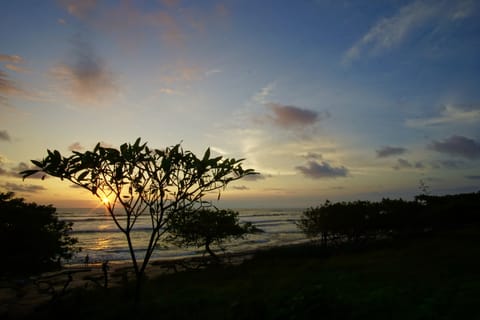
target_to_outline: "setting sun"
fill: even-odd
[[[107,205],[110,203],[110,199],[109,201],[108,197],[103,197],[101,201],[102,201],[102,204]]]

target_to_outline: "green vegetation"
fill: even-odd
[[[68,259],[79,250],[75,245],[77,240],[69,236],[72,224],[58,220],[55,207],[49,206],[44,206],[33,203],[26,203],[23,198],[15,198],[14,192],[0,193],[0,242],[2,246],[2,262],[0,266],[0,274],[34,274],[61,267],[61,259]]]
[[[54,303],[45,306],[32,315],[32,319],[39,319],[48,315],[48,319],[106,319],[155,317],[159,315],[169,319],[389,319],[476,319],[480,317],[478,298],[480,294],[480,250],[478,243],[480,227],[470,227],[451,231],[443,230],[419,237],[381,240],[360,249],[347,246],[336,248],[323,248],[313,245],[279,248],[259,253],[255,258],[241,265],[227,267],[213,266],[207,269],[162,276],[147,282],[141,303],[135,307],[132,301],[132,294],[128,287],[93,290],[77,289]]]
[[[47,151],[48,155],[41,161],[31,160],[39,169],[22,171],[24,178],[40,172],[68,181],[88,190],[104,204],[117,227],[125,236],[139,287],[152,254],[160,240],[166,233],[166,225],[169,219],[174,219],[176,215],[186,211],[194,211],[210,204],[203,200],[205,194],[223,189],[230,182],[255,173],[252,169],[243,169],[241,165],[242,159],[223,159],[223,157],[212,157],[208,148],[201,159],[189,151],[184,151],[179,144],[162,150],[148,148],[145,143],[141,144],[139,137],[134,144],[123,143],[119,149],[103,147],[99,143],[92,151],[80,152],[74,151],[70,157],[63,157],[59,151]],[[151,231],[148,243],[144,244],[145,254],[140,263],[132,242],[136,222],[141,215],[149,215],[151,223]]]
[[[201,209],[199,210],[182,212],[170,217],[167,226],[170,236],[168,240],[180,246],[188,246],[205,247],[206,252],[208,252],[212,258],[218,261],[219,259],[210,246],[213,244],[220,246],[224,242],[231,239],[243,238],[246,234],[260,231],[249,222],[240,225],[238,214],[240,213],[230,210],[221,210]]]

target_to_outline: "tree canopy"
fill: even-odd
[[[68,181],[88,190],[104,204],[117,227],[126,237],[136,276],[140,279],[157,244],[165,233],[168,219],[182,212],[195,210],[212,204],[203,198],[209,193],[217,192],[220,199],[220,193],[230,182],[255,173],[253,169],[242,169],[242,159],[224,158],[222,156],[212,157],[210,149],[206,150],[202,157],[198,157],[190,151],[184,151],[180,144],[162,149],[151,149],[138,138],[133,144],[127,143],[121,145],[119,149],[106,147],[97,144],[93,150],[84,152],[73,151],[72,155],[65,157],[58,151],[47,150],[47,156],[41,161],[31,160],[39,169],[22,171],[23,178],[41,172]],[[148,243],[144,244],[145,255],[141,264],[138,260],[132,237],[138,218],[142,215],[148,215],[151,222],[151,231]]]
[[[68,259],[80,249],[75,246],[77,240],[69,235],[73,223],[58,220],[55,209],[52,205],[47,206],[28,203],[22,198],[16,198],[13,192],[0,193],[0,242],[3,246],[2,255],[2,262],[0,269],[2,273],[37,273],[60,267],[61,259]]]
[[[191,246],[200,247],[204,246],[206,251],[215,259],[219,259],[210,246],[213,244],[220,246],[224,241],[241,238],[247,234],[260,231],[249,222],[241,224],[239,220],[239,213],[232,210],[200,209],[202,210],[188,211],[182,212],[169,219],[167,228],[170,234],[169,240],[181,246]]]

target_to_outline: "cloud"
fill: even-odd
[[[469,175],[467,176],[464,177],[471,180],[480,180],[480,175]]]
[[[274,90],[276,86],[276,82],[274,81],[273,81],[261,89],[258,93],[253,96],[253,101],[260,104],[265,104],[268,102],[267,99],[271,94],[273,90]]]
[[[8,75],[4,72],[0,70],[0,94],[11,95],[19,95],[23,93],[25,92],[17,86],[13,81],[9,79]]]
[[[80,143],[81,142],[75,142],[71,144],[68,148],[69,151],[81,151],[85,149]]]
[[[400,158],[398,159],[397,160],[397,164],[393,167],[395,170],[408,169],[414,168],[417,169],[421,169],[425,168],[425,165],[421,162],[417,161],[419,162],[412,163],[409,161],[405,159]]]
[[[84,18],[88,16],[97,6],[98,0],[58,0],[59,4],[70,14],[78,18]]]
[[[383,18],[379,21],[359,40],[344,54],[342,62],[347,65],[359,58],[366,52],[369,54],[377,54],[396,47],[400,45],[412,34],[417,30],[429,24],[433,23],[431,29],[434,30],[437,25],[445,21],[453,21],[465,18],[471,15],[475,10],[475,6],[473,2],[468,0],[462,1],[458,1],[416,0],[400,8],[397,13],[387,18]]]
[[[233,186],[232,188],[236,190],[249,190],[249,188],[245,186],[241,185],[243,186]]]
[[[3,187],[9,191],[17,192],[34,193],[45,190],[47,190],[45,187],[37,185],[27,184],[21,184],[6,182],[8,183],[3,184]]]
[[[309,161],[306,166],[297,166],[296,169],[300,171],[305,177],[315,179],[329,178],[346,177],[348,174],[348,169],[343,166],[339,167],[333,167],[329,164],[327,162],[323,161],[319,163],[316,161]]]
[[[203,5],[200,9],[191,4],[179,1],[171,0],[158,1],[159,5],[152,4],[147,7],[143,6],[137,1],[116,1],[109,3],[92,0],[59,0],[61,5],[69,14],[86,23],[97,30],[114,34],[117,39],[131,47],[138,47],[138,42],[147,39],[145,35],[151,32],[158,34],[158,38],[163,40],[170,44],[181,45],[187,40],[192,38],[192,32],[204,32],[207,24],[215,23],[216,18],[225,18],[228,12],[225,7],[218,6],[208,7]]]
[[[321,160],[323,158],[322,154],[314,152],[309,152],[303,155],[302,156],[302,157],[310,160]]]
[[[328,112],[321,114],[315,111],[310,110],[301,108],[294,106],[289,106],[276,103],[269,103],[265,105],[273,112],[271,119],[275,125],[285,128],[290,128],[299,127],[310,126],[314,124],[323,118],[328,118],[329,116]]]
[[[160,88],[159,91],[159,93],[169,95],[181,95],[182,93],[176,90],[169,88]]]
[[[180,82],[189,82],[198,80],[204,77],[205,73],[200,67],[193,65],[187,64],[183,61],[179,61],[174,67],[170,66],[169,69],[165,70],[161,72],[160,81],[167,84],[172,84]]]
[[[68,64],[63,64],[58,66],[52,70],[52,74],[64,85],[74,100],[87,104],[98,105],[112,98],[118,93],[119,89],[113,74],[106,65],[103,60],[97,57],[89,43],[83,41],[78,38],[74,40],[74,47],[72,59]]]
[[[18,63],[21,63],[23,60],[24,59],[20,56],[16,55],[12,55],[0,54],[0,62]]]
[[[253,175],[248,175],[242,178],[242,180],[247,181],[255,181],[264,180],[272,176],[270,175],[259,174],[255,174]]]
[[[11,141],[11,137],[10,136],[6,130],[1,130],[0,133],[0,140],[3,141]]]
[[[24,67],[12,64],[6,64],[5,67],[6,68],[10,70],[15,72],[19,72],[24,73],[28,71],[28,69],[24,68]]]
[[[435,169],[445,168],[450,169],[455,169],[460,168],[465,164],[461,161],[449,160],[437,160],[431,162],[431,166]]]
[[[480,143],[472,139],[462,136],[457,136],[455,135],[442,141],[433,141],[428,147],[428,148],[438,152],[450,155],[463,157],[470,160],[480,158]]]
[[[377,157],[378,158],[383,158],[391,156],[399,155],[403,154],[407,152],[407,149],[402,147],[397,147],[385,146],[381,148],[377,150],[376,149]]]
[[[22,89],[13,81],[9,78],[8,74],[0,70],[0,103],[4,105],[8,105],[8,99],[10,96],[31,97],[31,95]]]
[[[20,162],[17,166],[14,167],[10,170],[9,175],[15,177],[21,177],[20,172],[28,170],[36,170],[40,169],[36,166],[32,165],[28,165],[28,164],[24,162]],[[37,173],[30,176],[29,175],[29,179],[39,179],[43,180],[49,177],[45,173],[39,172]]]
[[[454,123],[470,123],[477,124],[480,120],[480,104],[471,104],[469,105],[448,105],[444,106],[439,116],[429,118],[409,119],[406,121],[406,125],[410,127],[417,127],[434,126],[447,124]]]

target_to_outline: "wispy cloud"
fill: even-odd
[[[456,169],[461,168],[464,164],[464,162],[463,161],[453,160],[435,160],[430,162],[431,166],[435,169],[445,168],[450,169]]]
[[[32,164],[30,165],[24,162],[20,162],[9,171],[9,175],[15,177],[21,177],[21,176],[20,172],[28,170],[33,170],[40,169]],[[49,177],[45,174],[40,172],[29,176],[29,179],[39,179],[43,180]]]
[[[410,169],[414,168],[417,169],[421,169],[425,168],[425,165],[423,163],[423,162],[418,161],[414,163],[412,163],[409,161],[405,159],[401,158],[400,157],[397,161],[396,165],[393,167],[395,170],[406,169]]]
[[[97,106],[114,98],[119,91],[119,87],[113,73],[110,70],[104,61],[96,55],[90,44],[77,37],[73,42],[74,45],[72,59],[69,63],[60,65],[53,69],[52,73],[74,99],[83,103]]]
[[[300,155],[303,157],[309,160],[321,160],[323,158],[322,154],[314,152],[309,152],[305,154]]]
[[[19,86],[12,80],[11,79],[8,74],[0,70],[0,104],[6,105],[10,105],[8,101],[10,96],[14,96],[25,97],[27,98],[32,96],[31,95]]]
[[[454,156],[458,156],[463,157],[470,160],[480,158],[480,142],[474,140],[463,136],[454,135],[442,141],[434,141],[427,147],[433,150],[438,152]]]
[[[226,8],[217,6],[199,9],[184,2],[172,0],[159,1],[160,6],[148,6],[148,11],[135,1],[122,1],[107,3],[94,0],[59,0],[60,5],[71,15],[87,23],[96,29],[113,34],[121,41],[130,45],[134,43],[136,47],[146,30],[159,34],[158,38],[170,44],[181,45],[195,32],[204,32],[208,24],[216,18],[226,18]]]
[[[377,158],[382,158],[399,155],[403,154],[407,152],[407,149],[402,147],[395,147],[389,146],[385,146],[381,148],[377,150],[376,149]]]
[[[480,180],[480,175],[469,175],[464,177],[468,178],[466,179],[475,180]]]
[[[80,142],[75,142],[71,144],[68,148],[69,151],[81,151],[85,149],[83,145],[82,146]]]
[[[268,99],[271,95],[276,86],[276,82],[274,81],[272,82],[271,82],[264,87],[260,89],[260,91],[256,94],[254,95],[252,100],[257,103],[262,105],[267,103],[269,99]]]
[[[348,176],[348,170],[345,166],[335,167],[331,166],[330,164],[324,161],[320,162],[314,161],[310,161],[304,166],[297,166],[296,169],[302,173],[305,177],[314,179],[331,178],[344,177]]]
[[[233,186],[230,188],[237,190],[243,191],[244,190],[249,190],[249,188],[243,185],[241,186]]]
[[[10,95],[16,95],[20,94],[24,91],[18,87],[13,80],[10,79],[8,75],[4,72],[0,70],[0,92],[1,94]]]
[[[16,55],[12,55],[0,54],[0,62],[18,63],[21,63],[23,60],[24,59],[20,56]]]
[[[3,162],[1,158],[0,161],[0,176],[19,178],[21,178],[21,176],[20,172],[27,170],[38,169],[38,168],[32,165],[29,166],[29,165],[23,162],[21,162],[15,166],[13,167],[5,167]],[[42,179],[42,180],[46,178],[45,174],[39,173],[29,176],[34,179]]]
[[[436,0],[417,0],[406,5],[400,8],[397,13],[389,17],[383,18],[379,21],[359,40],[344,54],[342,62],[347,65],[366,54],[378,54],[401,45],[407,38],[417,30],[431,23],[431,30],[435,30],[436,25],[444,21],[452,21],[465,18],[471,15],[475,8],[475,4],[469,0],[460,1]]]
[[[11,141],[11,138],[9,134],[6,130],[0,130],[0,140],[3,141]]]
[[[58,0],[59,4],[66,9],[68,13],[78,18],[83,18],[87,17],[90,13],[94,11],[99,1],[97,0]]]
[[[3,186],[6,190],[16,192],[35,193],[41,191],[48,190],[44,187],[39,185],[25,184],[20,184],[8,182],[4,184],[3,185]]]
[[[249,175],[245,176],[242,180],[247,181],[255,181],[264,180],[272,176],[270,175],[259,174],[255,174],[253,175]]]
[[[439,115],[434,117],[428,118],[408,119],[405,124],[410,127],[416,127],[435,126],[447,124],[460,123],[472,123],[477,124],[480,120],[480,104],[469,104],[467,105],[448,105],[444,106]]]
[[[274,124],[281,127],[286,128],[292,128],[297,127],[310,126],[323,119],[329,117],[328,111],[322,114],[318,112],[294,106],[283,105],[278,103],[269,103],[265,106],[272,111],[271,119]]]
[[[195,65],[189,64],[184,61],[179,61],[172,66],[169,66],[168,69],[162,70],[161,71],[160,81],[165,84],[171,85],[177,83],[182,83],[196,81],[202,79],[205,75],[205,71],[200,67]]]

